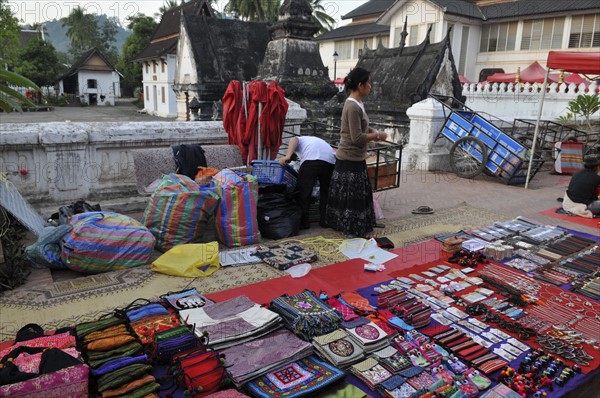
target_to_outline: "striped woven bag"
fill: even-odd
[[[125,269],[148,264],[154,247],[155,240],[150,231],[136,220],[122,214],[111,212],[90,212],[73,215],[68,221],[74,228],[63,237],[61,257],[66,267],[75,271],[93,274]]]

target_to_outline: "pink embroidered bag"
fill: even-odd
[[[87,365],[82,364],[59,370],[55,372],[41,375],[33,379],[11,384],[0,386],[0,397],[27,398],[37,398],[41,397],[48,398],[62,398],[66,397],[75,398],[81,398],[88,397],[88,377],[89,369]]]

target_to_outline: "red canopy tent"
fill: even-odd
[[[470,83],[472,82],[464,76],[463,75],[459,75],[459,80],[461,84]]]
[[[537,61],[534,62],[526,68],[520,71],[519,82],[524,83],[543,83],[546,73],[546,69],[541,66]],[[503,82],[506,83],[515,83],[517,78],[517,73],[495,73],[487,78],[487,82],[492,83],[496,82],[499,83]],[[548,80],[552,82],[559,82],[559,73],[554,74],[550,75]]]
[[[589,81],[583,78],[580,74],[576,73],[572,73],[569,75],[564,77],[564,83],[569,84],[573,83],[580,86],[581,82],[587,86],[591,83]]]
[[[542,88],[542,94],[534,134],[525,186],[527,190],[532,166],[532,161],[534,154],[545,97],[551,69],[557,69],[569,72],[582,74],[587,76],[591,75],[600,76],[600,52],[568,52],[550,51],[547,58],[547,69]]]

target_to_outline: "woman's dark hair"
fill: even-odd
[[[345,90],[348,92],[358,89],[359,82],[364,84],[368,82],[370,78],[370,72],[362,68],[357,67],[357,68],[352,69],[344,79]]]

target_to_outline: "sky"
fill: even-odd
[[[52,1],[30,0],[8,0],[8,4],[14,15],[23,24],[41,23],[47,21],[62,18],[68,16],[72,9],[79,6],[87,13],[94,14],[104,14],[110,17],[116,16],[120,20],[122,25],[127,26],[126,17],[140,13],[151,16],[155,14],[163,4],[163,0],[145,0],[141,1],[121,0],[102,0],[80,1],[62,0]],[[366,2],[368,0],[321,0],[321,3],[329,15],[335,18],[340,26],[348,22],[339,23],[342,15],[346,14]],[[216,8],[222,11],[227,1],[219,0]]]

